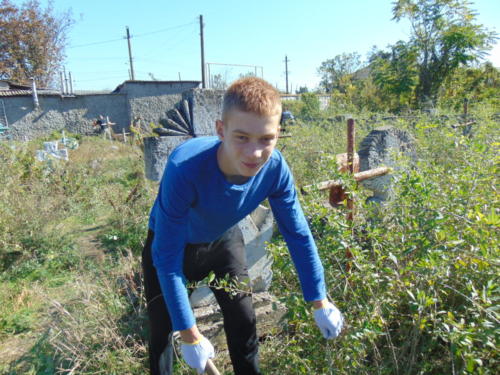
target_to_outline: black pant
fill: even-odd
[[[251,375],[260,374],[258,363],[258,341],[256,331],[256,320],[250,293],[225,291],[221,288],[211,287],[223,314],[225,331],[230,355],[234,370],[236,375]],[[187,244],[185,250],[183,271],[186,279],[190,282],[203,280],[212,270],[216,275],[214,285],[220,284],[220,280],[227,280],[227,275],[232,280],[247,281],[248,277],[245,248],[241,231],[235,226],[229,230],[219,239],[210,243],[196,244]],[[145,290],[150,327],[150,341],[149,345],[150,367],[152,375],[168,375],[173,374],[172,366],[173,362],[172,325],[152,260],[151,250],[154,234],[150,229],[142,255]],[[160,370],[160,358],[164,352],[162,365]]]

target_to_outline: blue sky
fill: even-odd
[[[267,0],[239,1],[217,0],[208,1],[194,0],[161,1],[157,0],[138,1],[122,0],[52,0],[57,13],[71,8],[75,23],[69,31],[66,70],[71,71],[75,90],[100,90],[113,89],[130,76],[125,26],[130,28],[135,79],[148,80],[154,78],[162,80],[184,80],[201,80],[199,28],[199,14],[204,16],[205,62],[262,66],[264,78],[281,89],[285,88],[285,54],[289,59],[289,81],[293,90],[299,86],[316,87],[319,81],[317,70],[321,62],[344,52],[359,52],[364,58],[373,46],[384,47],[401,39],[408,40],[410,30],[407,23],[391,21],[392,1],[388,0],[303,0]],[[474,0],[472,7],[478,11],[478,21],[490,29],[500,33],[500,0]],[[212,71],[231,78],[246,72],[246,68],[228,67],[212,65]],[[488,59],[500,67],[500,46],[498,42]]]

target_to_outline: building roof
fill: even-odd
[[[11,89],[7,90],[0,90],[0,97],[4,97],[25,96],[30,96],[32,95],[32,91],[31,89],[27,90]],[[37,95],[40,96],[60,96],[61,94],[59,91],[55,90],[49,90],[45,89],[39,90],[37,88]]]
[[[31,90],[27,90],[11,89],[0,89],[0,97],[16,96],[20,96],[31,95]]]
[[[8,80],[0,80],[0,97],[21,96],[32,96],[32,91],[31,86],[21,85]],[[37,88],[37,95],[59,95],[60,93],[59,91],[42,88]]]
[[[99,95],[120,94],[126,84],[163,84],[176,85],[180,84],[195,85],[200,85],[201,81],[151,81],[153,80],[144,81],[136,80],[132,81],[128,80],[119,85],[113,92],[97,90],[75,90],[71,95]],[[7,80],[0,80],[0,97],[27,96],[31,96],[32,92],[31,87],[17,84]],[[37,94],[40,96],[52,96],[69,95],[67,94],[63,94],[58,90],[54,90],[41,88],[37,88]]]
[[[114,93],[118,93],[123,89],[126,84],[193,84],[200,85],[201,81],[170,81],[148,80],[127,80],[122,83],[115,88],[116,89],[111,92]]]

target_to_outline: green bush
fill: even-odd
[[[304,93],[300,95],[300,99],[303,104],[298,115],[305,120],[309,120],[319,116],[320,114],[320,102],[318,96],[314,93]]]
[[[424,120],[413,126],[402,121],[399,125],[414,133],[417,140],[419,161],[416,167],[396,176],[395,197],[380,210],[362,203],[363,192],[350,185],[357,199],[357,217],[353,226],[345,220],[345,212],[325,208],[326,195],[313,193],[301,198],[323,259],[330,296],[344,313],[347,323],[342,337],[331,344],[319,339],[307,304],[302,301],[299,288],[283,240],[275,240],[271,247],[275,262],[274,292],[280,296],[289,309],[286,333],[296,347],[281,354],[285,357],[267,371],[276,372],[289,367],[295,369],[293,373],[418,374],[495,374],[499,364],[496,349],[499,337],[498,290],[497,260],[499,255],[497,230],[500,223],[498,212],[498,195],[492,194],[497,178],[498,126],[487,113],[475,112],[478,124],[470,137],[463,136],[461,131]],[[326,180],[325,171],[334,170],[331,158],[316,156],[312,165],[303,164],[303,158],[296,160],[290,155],[317,148],[324,151],[323,139],[317,138],[295,143],[294,150],[287,143],[291,166],[301,185]],[[350,261],[344,256],[348,247],[355,257]],[[334,139],[333,135],[322,129],[325,138]],[[347,262],[352,263],[352,271],[346,272]],[[334,142],[330,147],[336,149]]]

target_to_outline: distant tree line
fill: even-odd
[[[407,109],[434,106],[439,102],[455,105],[464,97],[472,95],[483,98],[499,96],[500,71],[489,63],[477,64],[492,47],[497,38],[495,33],[476,23],[476,14],[469,6],[467,0],[398,0],[393,3],[393,19],[397,21],[408,19],[411,26],[411,35],[408,41],[399,41],[383,50],[374,47],[364,65],[361,61],[361,56],[356,53],[345,53],[323,62],[317,70],[321,77],[320,89],[333,95],[334,99],[371,110],[378,110],[382,109],[396,111]]]

